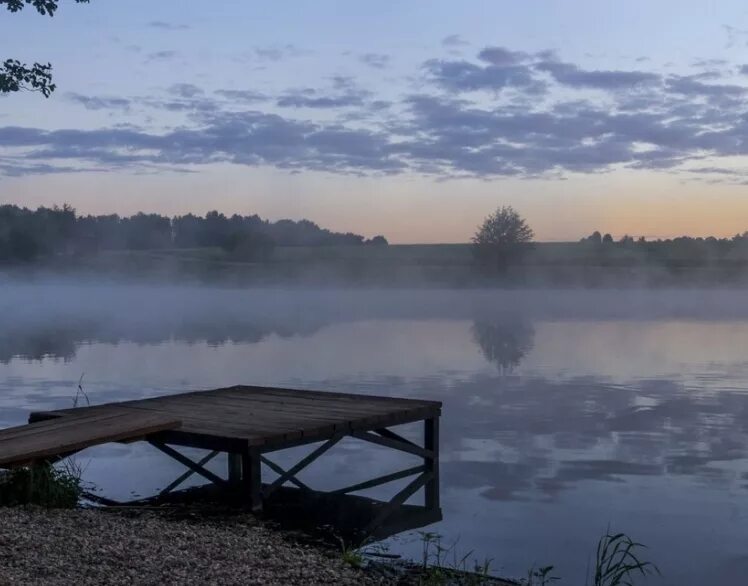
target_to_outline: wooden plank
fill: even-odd
[[[128,411],[115,407],[111,407],[107,409],[94,412],[90,412],[83,410],[75,410],[70,414],[63,417],[57,417],[48,421],[7,428],[0,430],[0,440],[9,437],[17,438],[26,437],[30,438],[36,435],[44,434],[48,428],[60,431],[68,427],[73,428],[79,425],[83,422],[94,421],[103,421],[107,419],[116,417]]]
[[[441,402],[435,401],[408,398],[383,396],[366,394],[348,393],[302,389],[293,389],[274,387],[240,386],[230,387],[223,389],[216,389],[215,392],[220,392],[231,389],[245,389],[250,391],[272,395],[282,395],[291,396],[312,395],[320,397],[335,397],[343,400],[348,399],[356,401],[366,400],[367,401],[409,404],[413,406],[417,405],[441,407]]]
[[[40,422],[3,430],[0,434],[0,466],[5,467],[21,465],[61,454],[73,452],[92,446],[104,443],[140,438],[153,433],[177,428],[182,424],[179,420],[159,414],[147,414],[125,410],[119,410],[113,413],[84,416],[66,417]]]
[[[181,418],[183,431],[194,431],[198,430],[208,431],[214,435],[224,435],[236,437],[251,437],[273,435],[281,433],[295,433],[302,434],[307,429],[318,429],[327,427],[334,431],[335,427],[324,421],[318,422],[312,419],[305,422],[301,420],[290,421],[284,420],[268,421],[257,418],[249,417],[244,421],[238,421],[222,416],[220,412],[214,413],[209,419],[205,414],[198,416],[196,411],[184,407],[168,410],[153,409],[147,406],[137,406],[130,409],[137,411],[168,414]]]
[[[374,412],[363,409],[353,410],[314,405],[279,405],[272,403],[257,403],[238,399],[230,403],[223,399],[219,402],[214,402],[207,398],[200,401],[173,400],[167,403],[161,402],[157,403],[145,401],[128,404],[128,408],[149,409],[162,412],[179,414],[183,416],[189,415],[193,419],[202,419],[208,421],[230,421],[236,423],[266,424],[271,427],[281,424],[316,423],[340,424],[355,419],[387,417],[392,411],[378,410]]]
[[[206,403],[193,401],[183,402],[174,401],[167,404],[155,405],[146,402],[129,405],[129,408],[146,408],[166,412],[182,412],[189,411],[193,417],[208,420],[234,420],[244,422],[258,421],[263,422],[282,422],[315,421],[331,423],[339,423],[351,419],[342,413],[334,413],[298,407],[286,408],[268,403],[243,403],[239,401],[230,404],[224,400],[219,403],[208,403],[206,398]]]
[[[175,396],[185,397],[204,395],[218,396],[225,393],[239,391],[245,394],[253,394],[257,396],[282,397],[288,397],[295,398],[304,397],[335,398],[341,401],[368,402],[385,402],[393,405],[426,406],[441,408],[442,402],[408,398],[380,396],[376,395],[347,393],[302,389],[291,389],[283,388],[238,385],[219,389],[192,391],[175,395],[167,395],[153,398],[136,400],[137,401],[163,401]],[[134,401],[129,401],[121,404],[125,405]]]
[[[327,439],[339,433],[349,434],[355,431],[367,431],[438,416],[441,410],[441,403],[433,401],[279,388],[235,386],[209,391],[199,391],[90,407],[32,414],[32,419],[61,415],[66,418],[87,412],[105,415],[113,409],[122,409],[171,417],[182,421],[181,430],[168,434],[173,445],[186,445],[217,449],[221,446],[235,446],[239,440],[261,448],[281,449],[288,445],[301,445]]]
[[[379,400],[371,400],[365,395],[331,396],[326,393],[313,393],[305,391],[299,391],[296,395],[285,393],[272,394],[268,393],[256,393],[237,391],[225,391],[216,396],[217,401],[219,397],[230,397],[248,401],[268,402],[292,405],[320,405],[355,410],[359,409],[383,411],[417,407],[433,406],[429,404],[416,401],[405,401],[398,399],[393,399],[389,401]]]

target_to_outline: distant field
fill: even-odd
[[[218,248],[170,249],[128,251],[107,251],[88,256],[48,258],[43,267],[62,272],[79,270],[97,276],[151,278],[159,280],[188,279],[204,283],[225,283],[239,286],[252,285],[302,284],[314,286],[348,285],[359,286],[436,286],[459,287],[528,286],[650,286],[748,284],[748,253],[735,250],[720,256],[694,255],[678,250],[650,249],[646,247],[614,245],[602,248],[574,242],[570,243],[536,243],[520,263],[503,272],[492,271],[475,264],[469,244],[303,247],[276,247],[265,261],[241,260]]]
[[[395,244],[386,246],[279,246],[274,249],[267,262],[272,263],[364,262],[369,263],[407,265],[461,266],[473,264],[473,258],[470,244]],[[237,262],[220,248],[192,248],[190,249],[174,249],[104,252],[103,255],[112,258],[170,258],[182,260],[202,261]],[[539,262],[582,260],[586,253],[577,243],[537,243],[526,257],[526,261],[532,264]]]

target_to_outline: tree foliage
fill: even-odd
[[[23,90],[40,92],[47,98],[56,89],[56,85],[52,83],[51,64],[34,63],[31,67],[15,59],[6,59],[0,66],[0,93],[9,93]],[[58,8],[59,0],[0,0],[0,6],[4,5],[9,12],[14,13],[21,11],[27,5],[31,6],[40,14],[52,17]],[[73,0],[77,3],[88,3],[90,0]]]
[[[214,247],[222,249],[232,257],[244,260],[262,260],[269,257],[275,245],[288,246],[333,246],[344,245],[387,244],[383,236],[368,241],[358,234],[332,232],[308,220],[282,220],[275,222],[264,220],[257,215],[247,216],[234,215],[229,217],[213,210],[203,217],[190,214],[171,218],[157,214],[138,213],[129,217],[121,217],[117,215],[79,216],[71,206],[47,208],[41,207],[34,211],[13,205],[2,205],[0,209],[0,260],[29,261],[42,256],[81,254],[103,250],[141,250]]]
[[[510,206],[502,206],[486,218],[472,239],[474,256],[479,261],[487,265],[491,265],[497,268],[504,268],[519,257],[533,239],[534,233],[523,218]]]

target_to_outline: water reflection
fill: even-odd
[[[68,407],[81,371],[94,403],[190,389],[218,387],[239,382],[430,398],[443,401],[441,463],[443,520],[435,529],[481,556],[499,558],[507,574],[521,575],[532,563],[554,563],[570,583],[583,573],[590,547],[609,522],[648,544],[665,575],[664,583],[694,586],[717,576],[742,581],[741,545],[748,540],[748,387],[748,307],[741,292],[601,294],[572,303],[575,292],[539,295],[510,292],[497,301],[497,292],[395,292],[377,293],[193,292],[180,296],[169,290],[136,295],[107,290],[107,302],[85,302],[71,296],[57,309],[48,303],[43,315],[0,292],[0,370],[0,425],[23,422],[29,410]],[[125,497],[131,488],[147,495],[181,472],[137,446],[108,446],[92,453],[88,475],[111,497]],[[340,454],[310,471],[312,485],[325,489],[345,483],[350,470],[393,471],[392,455],[343,445]]]
[[[472,333],[475,341],[480,348],[486,360],[496,365],[501,374],[509,373],[519,364],[527,353],[532,350],[534,339],[534,330],[531,324],[518,318],[505,318],[507,319],[492,322],[480,321],[474,321],[472,328]]]

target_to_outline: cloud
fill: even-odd
[[[267,95],[253,90],[216,90],[214,93],[227,99],[239,102],[246,102],[251,103],[265,101],[269,99]]]
[[[14,160],[7,161],[0,157],[0,176],[13,177],[18,177],[70,173],[91,172],[95,172],[99,169],[88,168],[77,166],[54,165],[43,163],[34,163],[22,162]]]
[[[478,65],[462,60],[447,60],[433,59],[425,62],[424,67],[432,82],[445,89],[452,92],[465,92],[482,90],[499,91],[509,87],[518,88],[533,94],[542,93],[545,89],[546,84],[534,76],[532,70],[526,65]]]
[[[386,68],[389,64],[391,57],[385,54],[367,53],[360,56],[359,60],[370,67],[377,69],[382,69]]]
[[[281,107],[310,108],[340,108],[361,105],[362,101],[358,96],[312,96],[296,94],[288,94],[277,99],[277,105]]]
[[[254,48],[254,54],[256,58],[263,60],[276,62],[289,58],[299,57],[308,53],[292,44],[287,44],[280,46],[276,46],[258,47]]]
[[[194,165],[223,162],[252,166],[268,165],[291,170],[316,170],[340,173],[391,172],[403,170],[406,165],[390,154],[386,136],[372,131],[286,119],[276,115],[257,112],[209,112],[202,113],[200,126],[195,128],[178,128],[159,134],[130,129],[108,128],[93,130],[68,129],[51,131],[13,127],[0,128],[0,145],[23,151],[22,160],[76,160],[109,167],[118,165],[136,168],[138,164],[176,165]]]
[[[687,95],[698,96],[715,97],[719,98],[724,97],[740,97],[745,95],[748,89],[742,86],[723,84],[706,84],[699,81],[699,76],[673,76],[667,79],[666,87],[669,92]]]
[[[460,35],[456,34],[452,34],[447,36],[442,39],[441,44],[446,47],[454,48],[461,47],[469,45],[469,43],[463,39]]]
[[[192,84],[186,83],[178,83],[174,84],[167,89],[168,93],[175,95],[182,98],[192,98],[204,94],[204,91],[200,88]]]
[[[174,31],[181,30],[187,30],[191,28],[190,26],[183,24],[171,23],[159,20],[149,21],[148,26],[150,27],[159,29],[164,30]]]
[[[161,50],[163,51],[152,52],[146,55],[146,62],[159,61],[163,61],[170,60],[178,56],[178,52],[174,50]]]
[[[75,93],[69,93],[65,96],[70,100],[80,104],[89,110],[118,110],[127,111],[130,109],[132,101],[128,98],[116,97],[92,96],[86,96]]]
[[[692,64],[693,67],[701,68],[705,68],[722,67],[730,63],[724,59],[712,58],[706,59],[699,59],[695,60]]]
[[[723,25],[723,29],[727,36],[726,48],[732,48],[739,45],[745,44],[745,41],[748,36],[748,30],[738,28],[728,25]]]
[[[536,64],[536,69],[549,73],[555,81],[561,84],[573,87],[593,88],[607,90],[625,89],[643,85],[660,83],[661,77],[657,74],[639,71],[597,70],[584,70],[573,64],[551,60],[547,60]]]
[[[526,53],[518,51],[512,51],[502,47],[486,47],[478,53],[478,58],[483,61],[487,62],[494,66],[503,67],[519,64],[528,60],[531,57]]]
[[[0,128],[0,156],[4,157],[4,175],[13,167],[44,172],[42,165],[108,169],[186,169],[214,163],[273,167],[295,171],[311,170],[347,174],[414,173],[442,178],[558,178],[573,173],[605,173],[617,168],[664,170],[690,178],[736,179],[737,175],[709,172],[710,167],[719,168],[719,157],[748,156],[748,88],[738,83],[722,83],[719,72],[704,71],[690,75],[671,75],[641,70],[588,69],[562,60],[551,52],[529,53],[491,45],[476,52],[473,59],[431,59],[422,64],[419,91],[394,99],[362,89],[351,76],[337,75],[327,80],[326,87],[296,88],[273,96],[250,89],[217,89],[208,94],[196,85],[181,83],[170,86],[162,97],[67,96],[90,110],[125,110],[137,106],[171,112],[183,119],[157,131],[144,127],[51,130],[8,126]]]
[[[308,108],[319,108],[323,109],[344,108],[363,105],[366,93],[350,90],[344,93],[335,95],[320,95],[318,91],[309,87],[307,89],[290,91],[278,98],[276,104],[281,107]]]

